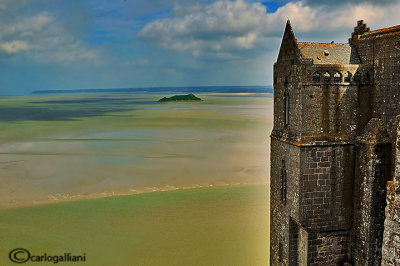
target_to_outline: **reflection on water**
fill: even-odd
[[[112,109],[108,108],[89,108],[82,106],[83,107],[72,110],[66,110],[58,109],[50,107],[0,107],[0,121],[10,121],[8,122],[19,121],[31,120],[40,121],[65,121],[72,120],[83,117],[103,116],[107,113],[114,112],[124,112],[129,110],[125,108],[117,107]]]
[[[206,95],[204,103],[177,103],[159,104],[154,100],[155,96],[141,95],[140,100],[132,104],[132,99],[126,100],[113,98],[107,101],[98,100],[98,96],[92,98],[70,99],[75,105],[74,110],[86,109],[88,103],[96,102],[95,109],[101,104],[100,110],[120,111],[121,116],[95,120],[90,114],[84,122],[77,121],[65,122],[65,131],[56,130],[51,124],[46,124],[47,136],[34,137],[0,145],[0,207],[48,201],[135,193],[158,190],[208,186],[267,182],[269,173],[268,137],[272,124],[272,99],[257,97],[226,97]],[[59,109],[64,109],[65,99],[35,101],[42,108],[40,104],[50,104]],[[120,102],[125,102],[126,111],[118,110]]]

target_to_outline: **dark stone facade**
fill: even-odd
[[[395,176],[393,182],[388,182],[387,197],[386,215],[385,222],[385,228],[383,237],[382,258],[382,265],[387,266],[400,265],[400,124],[397,129],[397,141],[395,146],[396,148],[395,171]],[[400,120],[400,116],[398,116],[398,120]]]
[[[400,26],[375,31],[371,30],[360,20],[347,44],[325,43],[300,43],[295,37],[289,22],[287,23],[277,61],[274,65],[274,126],[271,137],[271,265],[343,265],[347,263],[360,266],[379,265],[383,264],[382,254],[400,256],[400,238],[387,227],[399,221],[399,207],[386,208],[386,212],[395,213],[392,220],[385,219],[386,195],[386,185],[395,173],[397,129],[396,115],[400,113]],[[388,203],[398,203],[398,194],[393,194],[396,189],[390,187],[393,193],[388,195]],[[398,249],[385,245],[382,253],[383,238],[397,245]]]

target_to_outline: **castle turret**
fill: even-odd
[[[393,149],[396,137],[395,117],[400,111],[398,100],[400,96],[400,79],[395,65],[399,60],[400,54],[395,52],[399,45],[400,26],[375,31],[371,31],[363,21],[359,21],[348,43],[305,43],[296,41],[290,22],[287,23],[277,61],[274,65],[274,126],[271,137],[271,265],[341,265],[347,261],[355,265],[379,265],[381,260],[385,198],[385,186],[393,172]]]
[[[359,84],[364,81],[356,79],[360,68],[360,60],[354,47],[348,44],[324,43],[301,43],[296,41],[289,21],[286,27],[277,61],[274,65],[274,126],[271,137],[271,265],[318,265],[322,263],[333,265],[350,260],[351,232],[353,206],[352,201],[354,170],[354,151],[353,140],[361,126],[360,116],[368,116],[358,112],[359,106],[366,103],[359,101],[365,91],[359,91]]]

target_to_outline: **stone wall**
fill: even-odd
[[[353,202],[352,197],[352,172],[354,168],[353,145],[320,146],[300,147],[272,138],[271,145],[271,192],[271,265],[319,265],[323,263],[329,265],[338,265],[350,259],[350,238]],[[283,190],[283,178],[286,172],[285,182]],[[284,201],[281,193],[285,193]]]
[[[354,42],[365,69],[369,69],[373,74],[373,85],[371,106],[373,111],[373,117],[377,118],[383,121],[387,130],[392,143],[394,144],[397,134],[396,130],[397,126],[396,117],[400,112],[400,106],[399,102],[400,98],[400,33],[398,29],[391,31],[385,31],[367,32],[359,36],[359,39]],[[392,155],[393,160],[392,165],[394,166],[395,151],[393,144]],[[393,176],[394,170],[393,166],[391,170]]]
[[[290,227],[289,223],[290,219],[298,220],[299,214],[299,188],[300,166],[300,148],[290,144],[272,138],[271,143],[271,165],[275,165],[271,169],[271,194],[270,198],[271,208],[271,230],[270,234],[271,242],[271,265],[289,265],[289,245],[290,239],[289,235]]]
[[[301,200],[300,207],[302,215],[300,221],[303,226],[318,231],[350,230],[351,229],[353,177],[354,162],[353,149],[352,145],[317,146],[302,147],[301,165],[302,171],[302,184],[300,198]]]
[[[335,232],[331,232],[327,233],[324,232],[316,234],[315,243],[315,253],[314,258],[309,265],[342,265],[349,260],[350,256],[350,236],[349,231],[339,231]]]
[[[366,32],[360,30],[358,38],[353,38],[352,42],[356,47],[363,65],[363,71],[360,71],[362,80],[368,80],[367,73],[372,73],[372,83],[370,101],[372,113],[372,118],[357,138],[357,157],[355,181],[355,189],[354,222],[352,248],[352,258],[355,265],[380,265],[382,245],[384,221],[385,217],[386,185],[387,181],[391,180],[395,170],[395,160],[397,128],[395,117],[400,113],[400,106],[399,102],[400,96],[400,53],[399,49],[400,43],[400,30],[380,30],[372,32],[366,29]],[[365,24],[361,22],[357,28],[365,28]]]
[[[399,60],[400,56],[400,52],[399,48],[400,44],[400,31],[391,33],[383,32],[377,32],[373,34],[363,34],[356,43],[356,46],[364,67],[369,68],[373,71],[373,80],[375,88],[374,116],[389,120],[395,120],[396,115],[400,113],[400,107],[399,103],[400,95],[400,90],[398,89],[400,85],[400,64]],[[391,131],[396,136],[396,126]]]
[[[327,265],[338,265],[350,259],[350,237],[352,217],[353,168],[354,157],[352,145],[334,145],[332,146],[318,146],[302,147],[301,165],[302,171],[300,201],[301,224],[308,233],[308,265],[320,265],[323,263]]]
[[[352,260],[355,265],[371,266],[380,264],[381,258],[381,250],[383,231],[385,200],[385,185],[390,176],[391,147],[390,143],[370,142],[358,143],[356,154],[356,172],[354,184],[355,189],[354,194],[354,217],[352,235],[353,235],[352,244]]]
[[[299,72],[301,68],[301,65],[286,65],[282,63],[275,64],[274,69],[274,73],[279,73],[280,77],[275,79],[274,88],[274,124],[273,135],[280,138],[294,142],[298,141],[300,136],[302,125],[302,112],[301,97],[303,92],[299,90],[301,82]],[[289,114],[289,121],[286,121],[285,116],[285,105],[287,96],[289,105],[287,107]]]
[[[389,182],[388,186],[386,214],[384,235],[382,249],[382,266],[393,266],[400,265],[400,187],[399,182]]]
[[[302,143],[323,139],[332,141],[341,140],[351,140],[356,134],[358,120],[357,112],[358,108],[357,103],[358,86],[334,85],[311,85],[302,87],[302,110],[308,110],[302,113],[303,126],[301,130],[302,136]]]
[[[385,211],[386,216],[385,220],[382,250],[382,265],[387,266],[400,265],[400,126],[398,126],[397,129],[396,156],[396,170],[394,180],[388,183],[387,190],[387,196],[386,200],[387,204]],[[400,120],[399,115],[396,119]]]

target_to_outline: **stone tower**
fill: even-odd
[[[372,31],[360,20],[347,43],[298,43],[288,20],[284,33],[277,61],[274,65],[274,126],[271,136],[271,265],[342,265],[346,262],[356,265],[380,265],[385,214],[386,185],[394,172],[394,144],[397,136],[396,115],[400,113],[399,99],[400,95],[400,26]]]

